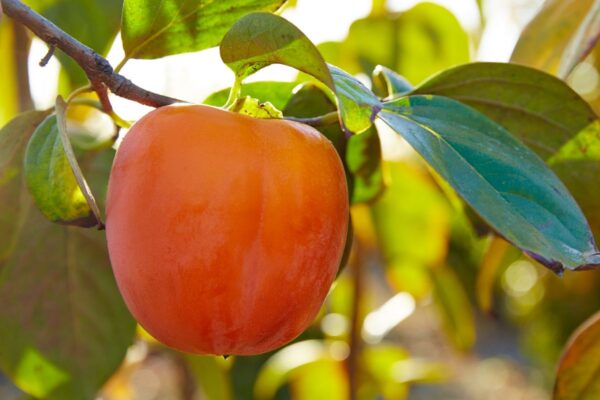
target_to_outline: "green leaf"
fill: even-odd
[[[557,149],[597,118],[591,107],[563,81],[545,73],[527,67],[502,63],[472,63],[445,71],[433,77],[414,90],[413,94],[438,95],[449,97],[462,102],[477,109],[518,137],[544,159],[554,154]]]
[[[355,133],[359,133],[368,129],[381,109],[382,105],[378,98],[358,80],[338,67],[332,65],[328,65],[332,77],[335,84],[335,91],[338,101],[342,120],[346,130]]]
[[[186,355],[185,357],[188,366],[200,385],[202,392],[208,400],[229,400],[233,398],[232,388],[228,372],[219,360],[212,356],[204,356]]]
[[[596,120],[585,128],[557,151],[547,162],[569,189],[583,210],[596,236],[600,235],[600,210],[597,200],[600,193],[597,186],[589,183],[595,182],[600,174],[600,121]]]
[[[13,217],[21,221],[21,228],[15,248],[8,258],[0,263],[0,301],[3,305],[0,311],[0,368],[20,388],[37,398],[52,400],[90,399],[119,366],[134,335],[135,323],[128,312],[117,289],[110,266],[104,235],[98,231],[67,227],[48,222],[31,204],[30,198],[24,198],[20,213]],[[114,152],[110,150],[85,161],[92,184],[99,187],[106,186]],[[23,151],[18,155],[22,163]],[[0,207],[4,213],[5,202]]]
[[[410,92],[413,88],[411,84],[403,77],[387,67],[378,64],[373,71],[372,78],[375,94],[376,92],[380,98],[389,97],[402,95]]]
[[[237,78],[241,80],[261,69],[272,64],[280,64],[289,66],[311,75],[333,90],[334,86],[331,76],[321,55],[314,44],[295,26],[282,17],[267,13],[254,13],[241,18],[227,33],[223,38],[220,48],[221,59],[234,71]]]
[[[448,244],[450,210],[446,200],[437,188],[435,183],[426,172],[405,162],[386,162],[384,166],[388,179],[386,191],[370,208],[378,244],[382,252],[386,266],[386,276],[396,291],[407,291],[417,298],[424,298],[430,294],[431,284],[427,269],[441,264],[446,256]]]
[[[442,318],[445,330],[453,345],[459,350],[468,350],[474,345],[476,335],[474,319],[472,308],[464,288],[453,270],[447,267],[438,267],[429,270],[433,283],[433,292],[435,303]]]
[[[553,399],[558,400],[594,400],[599,398],[600,394],[600,312],[591,317],[579,328],[574,332],[566,346],[558,366]]]
[[[433,74],[447,68],[468,62],[470,58],[469,53],[470,46],[468,34],[464,31],[456,17],[444,7],[430,3],[422,3],[402,13],[373,16],[358,20],[351,25],[348,36],[342,44],[339,66],[353,74],[360,72],[370,74],[377,65],[384,65],[400,74],[413,83],[419,83]]]
[[[369,127],[381,106],[376,96],[357,80],[337,67],[326,64],[315,45],[296,27],[284,18],[269,13],[253,13],[239,20],[224,37],[220,48],[222,60],[235,72],[237,82],[263,68],[273,64],[281,64],[295,68],[312,76],[334,91],[338,100],[344,126],[350,132],[360,133]]]
[[[388,344],[370,345],[363,349],[360,354],[360,364],[370,378],[362,390],[369,394],[364,397],[373,398],[383,395],[385,399],[408,399],[409,387],[408,382],[398,380],[395,371],[395,366],[410,359],[410,354],[402,348]]]
[[[600,256],[586,220],[578,206],[565,187],[549,168],[534,153],[513,137],[503,128],[476,111],[454,100],[438,96],[411,96],[387,104],[379,117],[405,138],[446,181],[495,229],[509,241],[558,273],[565,269],[576,269],[600,264]]]
[[[17,216],[21,215],[21,211],[27,192],[23,189],[22,157],[29,139],[38,125],[45,119],[49,112],[37,111],[30,111],[16,117],[0,130],[0,250],[0,263],[8,256],[12,250],[22,222]]]
[[[335,99],[321,87],[313,83],[306,83],[296,90],[287,103],[283,111],[284,115],[300,118],[308,118],[317,117],[337,110]],[[321,126],[316,128],[326,137],[332,142],[342,160],[344,159],[346,151],[346,138],[339,124],[331,124],[333,125]]]
[[[31,0],[27,2],[35,11],[40,13],[79,41],[90,47],[103,55],[107,54],[119,29],[122,4],[123,0],[88,0],[84,1],[72,0]],[[70,85],[73,89],[88,82],[85,74],[78,64],[69,57],[58,50],[57,56],[68,75]],[[82,21],[92,21],[94,29],[90,29],[90,25]]]
[[[351,204],[371,202],[380,196],[383,192],[385,188],[381,166],[382,162],[381,145],[378,132],[376,128],[373,126],[362,134],[353,136],[348,139],[346,154],[346,164],[348,169],[352,175],[351,198]]]
[[[344,400],[350,398],[348,391],[347,374],[344,364],[338,361],[330,359],[323,359],[297,368],[292,375],[290,383],[290,389],[293,399],[300,400],[328,399],[329,400]]]
[[[346,376],[342,364],[338,361],[340,352],[347,351],[347,345],[342,342],[327,342],[316,340],[308,340],[290,345],[276,352],[263,366],[257,378],[254,389],[254,398],[260,400],[273,399],[281,386],[287,382],[290,383],[294,399],[306,400],[318,398],[331,399],[348,399]]]
[[[159,58],[170,55],[202,50],[219,45],[224,35],[234,23],[247,14],[257,11],[274,12],[284,4],[286,0],[221,0],[217,1],[203,0],[125,0],[123,9],[122,26],[122,37],[125,53],[127,58],[150,59]]]
[[[550,162],[552,168],[566,185],[582,208],[595,234],[600,236],[600,213],[594,200],[598,195],[595,185],[588,185],[600,171],[600,156],[586,150],[594,143],[593,134],[583,132],[589,124],[593,129],[597,116],[587,103],[561,80],[535,69],[509,64],[487,63],[476,63],[462,66],[443,72],[416,89],[414,93],[441,95],[456,99],[479,110],[511,132],[544,159]],[[563,152],[560,158],[554,155],[559,151]],[[579,136],[587,136],[581,143]]]
[[[595,0],[549,0],[544,3],[543,8],[525,28],[518,41],[511,57],[511,62],[527,65],[554,74],[558,72],[565,50],[592,6]]]
[[[26,151],[24,172],[27,185],[36,205],[49,221],[86,227],[90,227],[100,224],[100,212],[78,165],[67,135],[65,117],[66,106],[59,97],[56,106],[56,114],[47,118],[36,130],[31,138]]]
[[[87,227],[95,226],[97,221],[88,205],[86,200],[78,185],[64,150],[58,128],[56,115],[51,115],[35,131],[28,145],[25,157],[25,178],[30,192],[38,208],[50,221]]]
[[[257,99],[261,102],[269,102],[278,109],[282,110],[286,105],[292,94],[293,89],[299,84],[295,82],[286,82],[268,81],[266,82],[255,82],[244,84],[241,90],[240,96],[248,96]],[[230,89],[225,89],[214,93],[207,97],[202,103],[215,106],[223,106],[226,102],[229,95]]]

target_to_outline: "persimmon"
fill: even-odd
[[[281,346],[298,336],[313,321],[335,277],[344,248],[349,210],[347,189],[343,166],[332,144],[312,127],[285,120],[261,120],[203,105],[163,107],[149,113],[133,126],[120,145],[111,172],[107,201],[106,228],[110,257],[119,288],[132,314],[147,331],[163,343],[181,351],[205,354],[244,355],[263,353]]]

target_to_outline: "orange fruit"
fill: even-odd
[[[245,355],[263,353],[281,346],[298,336],[314,319],[335,277],[344,248],[349,210],[347,189],[343,166],[332,144],[317,131],[309,126],[285,120],[261,120],[211,107],[210,106],[166,106],[151,112],[133,126],[120,145],[113,165],[108,189],[106,225],[109,253],[119,288],[132,314],[149,333],[165,344],[181,351],[205,354]]]

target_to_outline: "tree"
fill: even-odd
[[[133,342],[181,368],[183,398],[192,398],[197,383],[209,398],[232,398],[230,378],[239,392],[252,390],[256,398],[274,398],[285,381],[296,398],[403,398],[413,382],[439,381],[444,375],[437,364],[419,362],[397,345],[378,342],[421,301],[432,295],[452,345],[467,352],[475,343],[475,325],[469,296],[474,295],[484,311],[491,311],[496,275],[503,274],[514,314],[563,315],[547,345],[564,344],[564,336],[599,307],[589,295],[598,283],[591,270],[600,265],[600,253],[593,238],[600,230],[593,180],[597,167],[598,118],[596,101],[583,98],[562,79],[572,79],[596,58],[598,2],[549,0],[525,30],[513,54],[513,63],[469,63],[469,39],[454,17],[442,7],[424,3],[397,15],[386,10],[385,2],[375,0],[372,15],[353,23],[346,41],[315,46],[299,29],[278,14],[285,0],[163,1],[153,0],[97,1],[90,5],[58,0],[54,2],[1,0],[0,63],[8,78],[0,102],[0,198],[0,269],[0,368],[21,390],[38,399],[92,399],[121,364],[120,376],[133,365],[122,361]],[[345,168],[352,214],[340,274],[327,306],[330,312],[319,318],[323,330],[309,329],[299,339],[272,355],[236,359],[230,375],[226,361],[177,353],[164,348],[144,332],[136,334],[136,324],[122,301],[111,271],[104,236],[104,200],[119,131],[131,127],[112,106],[109,93],[155,108],[181,102],[140,87],[119,72],[130,59],[152,59],[219,46],[222,61],[236,74],[231,88],[208,97],[205,103],[256,118],[289,120],[313,126],[333,143]],[[594,317],[574,335],[560,364],[554,398],[594,398],[597,368],[598,317]],[[56,55],[62,64],[61,94],[51,110],[32,110],[25,68],[30,39],[28,30],[49,46],[41,65]],[[561,295],[540,300],[541,281],[552,279],[538,265],[575,281],[585,307],[577,312],[557,310]],[[396,294],[385,305],[366,314],[372,263],[385,264],[384,274]],[[391,129],[413,148],[420,157],[396,162],[383,159],[380,142],[382,129]],[[302,72],[295,82],[243,83],[250,75],[273,64],[284,64]],[[111,117],[116,134],[108,138],[76,132],[76,124],[89,118],[91,109]],[[120,31],[125,57],[114,69],[104,58],[116,33]],[[242,368],[259,364],[262,370],[244,384]],[[359,73],[371,76],[367,86],[353,75]],[[92,31],[81,20],[102,21]],[[553,21],[561,21],[561,29],[550,28]],[[110,382],[103,392],[110,397]]]

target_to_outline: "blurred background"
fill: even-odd
[[[352,212],[354,239],[349,261],[337,280],[314,325],[291,344],[275,352],[255,357],[201,357],[178,354],[161,346],[138,328],[138,336],[119,371],[110,379],[98,397],[105,400],[246,399],[372,399],[549,400],[556,364],[564,345],[572,331],[600,307],[600,285],[598,272],[569,273],[559,278],[498,238],[480,235],[486,230],[450,189],[427,169],[418,156],[396,135],[379,126],[383,162],[378,180],[385,191],[367,204],[354,205]],[[296,25],[320,48],[326,60],[358,76],[367,86],[372,69],[379,63],[394,69],[415,85],[443,69],[472,61],[508,61],[523,29],[539,10],[543,0],[444,0],[426,2],[407,0],[295,0],[282,14]],[[193,102],[201,102],[210,94],[230,86],[234,76],[219,59],[218,48],[149,61],[131,60],[121,72],[143,88]],[[38,109],[51,106],[58,92],[67,92],[76,85],[66,77],[56,57],[43,68],[37,64],[47,51],[46,45],[34,37],[27,60],[32,99]],[[597,98],[599,82],[593,56],[569,77],[569,83],[592,103]],[[248,81],[296,81],[297,71],[274,65],[252,76]],[[135,120],[150,109],[113,96],[115,111],[126,120]],[[110,119],[87,115],[84,122],[98,130],[111,130]],[[124,57],[119,36],[107,54],[114,66]],[[0,399],[19,398],[19,391],[6,382],[0,387]]]

